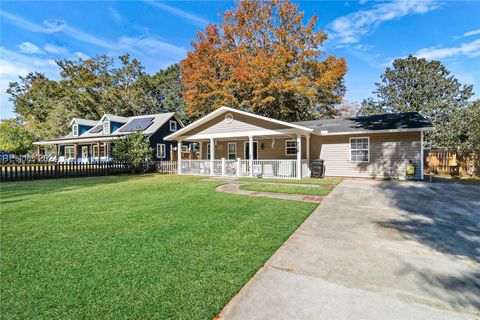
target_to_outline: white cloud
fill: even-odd
[[[163,3],[156,2],[155,0],[144,0],[144,2],[155,7],[167,12],[185,19],[191,23],[197,26],[201,26],[202,27],[209,23],[208,22],[208,21],[201,17],[190,13],[180,9],[167,5]]]
[[[480,34],[480,29],[475,29],[477,30],[471,30],[473,31],[466,32],[463,34],[459,36],[454,37],[455,39],[464,38],[462,37],[467,37],[475,35]]]
[[[66,24],[63,20],[57,19],[54,19],[50,20],[45,20],[43,23],[46,27],[48,31],[48,33],[52,33],[61,31],[65,28]]]
[[[81,52],[75,52],[74,55],[79,59],[85,60],[90,58],[89,56]]]
[[[37,46],[29,42],[24,42],[19,45],[18,46],[19,50],[24,53],[31,54],[43,54],[43,51]]]
[[[330,39],[334,40],[337,44],[350,44],[359,42],[360,38],[364,35],[368,34],[374,28],[387,21],[396,19],[413,14],[422,14],[438,8],[438,4],[433,0],[416,1],[414,0],[397,0],[395,1],[376,4],[370,9],[358,11],[338,18],[331,22],[328,27],[331,31]]]
[[[353,47],[353,48],[361,51],[368,51],[372,49],[373,47],[373,45],[366,45],[362,44],[358,44]]]
[[[119,42],[120,48],[137,51],[139,51],[143,54],[152,55],[156,55],[166,53],[170,55],[178,56],[180,58],[184,58],[186,54],[187,50],[184,48],[175,46],[171,44],[162,41],[157,37],[149,35],[150,36],[134,37],[124,37],[120,38]]]
[[[415,56],[431,60],[436,60],[460,56],[475,57],[480,55],[480,39],[478,39],[468,43],[463,43],[459,46],[455,47],[445,47],[447,48],[437,47],[425,48],[421,49],[415,53]]]
[[[120,24],[122,21],[122,17],[118,11],[116,10],[111,6],[110,5],[108,10],[109,14],[116,24]]]
[[[43,49],[47,52],[51,54],[58,55],[68,55],[69,53],[68,49],[67,48],[47,43],[47,44],[44,45]]]
[[[53,59],[33,57],[31,55],[27,55],[16,52],[0,47],[0,101],[1,111],[0,118],[12,117],[13,115],[12,106],[8,99],[9,97],[5,92],[10,82],[18,81],[20,76],[25,76],[30,72],[37,71],[44,74],[49,77],[54,79],[58,77],[58,67]]]

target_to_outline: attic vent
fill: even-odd
[[[226,123],[231,123],[233,120],[233,115],[231,113],[227,113],[225,116],[225,119],[224,119]]]

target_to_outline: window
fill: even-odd
[[[170,123],[170,131],[177,131],[177,122],[173,120],[170,120],[169,125]]]
[[[74,158],[74,147],[72,146],[65,146],[65,158],[69,159],[70,158]]]
[[[207,143],[207,158],[209,161],[211,157],[210,148],[210,143]]]
[[[235,160],[237,157],[237,144],[235,142],[232,142],[228,143],[228,159],[231,160]]]
[[[103,134],[108,134],[112,133],[110,131],[110,121],[104,121],[103,124]]]
[[[72,127],[72,135],[75,137],[79,136],[78,135],[78,124],[73,124]]]
[[[92,156],[93,158],[97,158],[98,154],[98,147],[95,143],[92,147]],[[105,151],[105,146],[102,142],[102,144],[100,144],[100,157],[105,157],[106,155]]]
[[[156,147],[156,154],[157,158],[166,158],[166,145],[164,144],[157,144]]]
[[[359,138],[350,138],[350,161],[353,162],[369,162],[369,138],[367,137],[361,137]]]
[[[296,155],[297,151],[297,144],[296,140],[286,140],[285,143],[285,151],[286,155]]]

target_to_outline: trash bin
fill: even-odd
[[[323,178],[324,174],[324,160],[314,160],[310,162],[311,170],[311,177],[314,178]]]

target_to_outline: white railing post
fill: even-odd
[[[250,177],[253,177],[253,149],[253,136],[249,136],[249,159],[250,173]]]
[[[226,164],[225,160],[227,159],[223,158],[221,160],[221,175],[224,176],[226,175],[226,171],[225,170]]]
[[[237,170],[236,174],[239,178],[241,175],[241,158],[237,158]]]
[[[296,173],[296,177],[297,179],[301,179],[303,177],[301,176],[302,170],[301,155],[302,151],[301,144],[301,134],[298,134],[297,132],[297,139],[296,137],[297,144],[297,155],[296,166],[297,164]]]
[[[182,142],[180,139],[177,144],[177,148],[178,166],[178,174],[182,174]]]
[[[215,150],[215,146],[214,144],[215,142],[213,138],[210,138],[210,175],[213,176],[214,174],[214,168]]]

